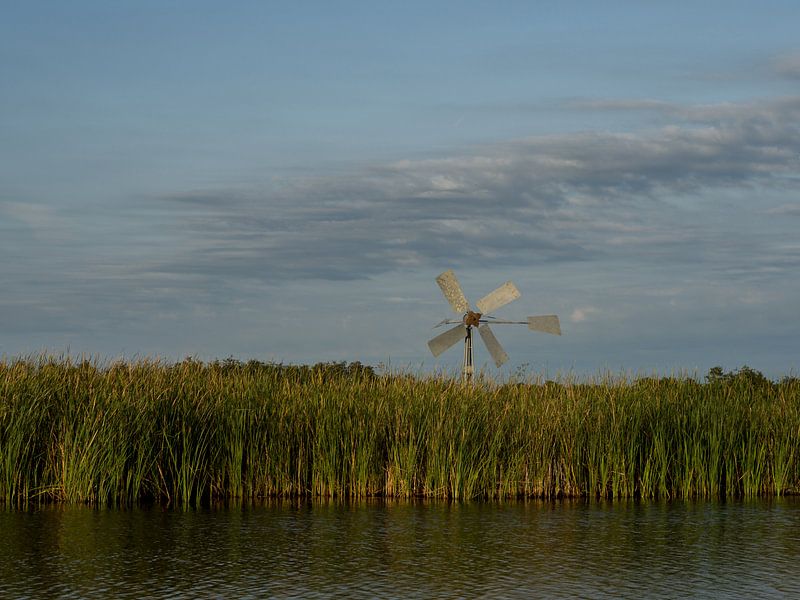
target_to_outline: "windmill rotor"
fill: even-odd
[[[479,300],[476,304],[477,311],[473,311],[453,271],[449,270],[437,276],[436,281],[453,312],[461,314],[460,320],[451,318],[440,321],[434,328],[450,324],[456,325],[428,341],[428,346],[435,358],[461,340],[465,342],[464,365],[464,379],[470,381],[473,370],[472,343],[472,327],[477,328],[483,342],[497,367],[505,363],[509,357],[495,336],[489,325],[524,324],[531,330],[561,336],[560,322],[557,315],[530,316],[524,321],[502,320],[489,314],[519,298],[521,294],[512,281],[506,282]]]

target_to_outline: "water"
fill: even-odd
[[[559,502],[555,503],[333,502],[271,502],[260,506],[216,508],[184,512],[153,507],[124,510],[52,507],[28,511],[0,510],[0,597],[98,597],[129,598],[164,597],[453,597],[632,598],[653,597],[773,598],[800,597],[800,500],[794,498],[739,502]]]

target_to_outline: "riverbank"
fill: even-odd
[[[206,364],[189,360],[174,364],[144,361],[101,365],[36,358],[0,363],[0,498],[6,502],[53,501],[122,504],[150,501],[189,505],[224,497],[306,496],[484,498],[539,497],[704,497],[774,495],[800,492],[800,383],[793,378],[777,384],[757,377],[718,377],[707,383],[675,378],[532,384],[478,385],[470,389],[448,378],[380,375],[358,364],[303,367],[231,362]]]

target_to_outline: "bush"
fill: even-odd
[[[742,383],[757,386],[770,385],[771,381],[759,371],[744,365],[739,369],[734,371],[724,372],[721,366],[716,366],[710,369],[706,377],[707,384],[737,384]]]

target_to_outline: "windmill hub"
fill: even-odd
[[[464,324],[468,327],[478,327],[482,314],[470,310],[464,315],[463,320]]]

